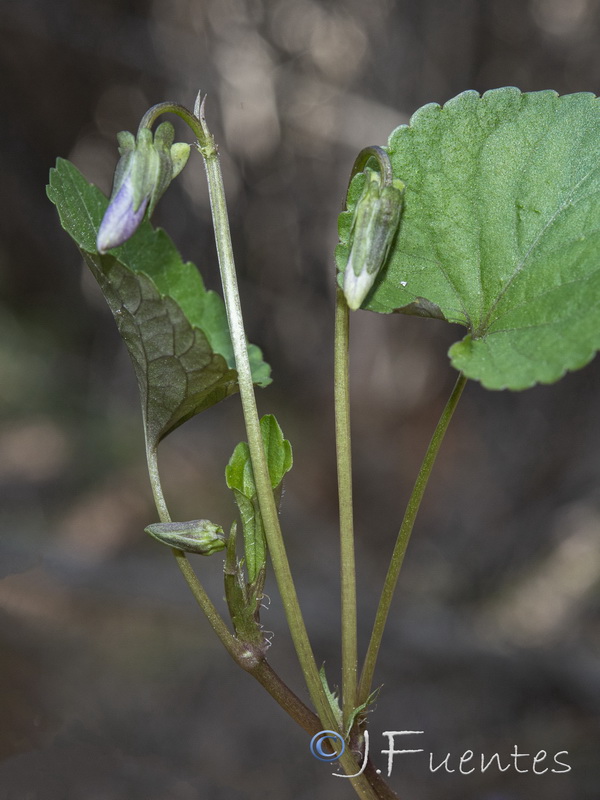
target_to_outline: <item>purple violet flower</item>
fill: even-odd
[[[110,203],[102,220],[97,237],[97,248],[99,253],[103,254],[109,250],[119,246],[129,239],[140,225],[145,213],[150,198],[149,194],[143,198],[138,208],[134,211],[133,190],[131,178],[126,178]]]
[[[188,158],[190,149],[189,144],[179,143],[173,144],[174,130],[170,122],[163,122],[158,127],[154,136],[149,128],[139,130],[137,139],[130,133],[125,131],[118,134],[120,158],[116,168],[111,197],[100,226],[97,237],[97,250],[101,254],[124,243],[134,234],[146,214],[151,215],[159,199],[175,176],[182,170]]]

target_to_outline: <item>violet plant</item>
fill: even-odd
[[[246,342],[217,147],[205,121],[204,105],[199,96],[193,112],[175,103],[161,103],[144,114],[136,137],[126,132],[119,134],[120,154],[110,202],[68,162],[60,159],[51,173],[48,195],[102,289],[133,361],[141,396],[149,476],[159,519],[145,530],[158,541],[169,546],[197,602],[231,657],[257,680],[310,736],[329,731],[323,753],[331,748],[360,799],[373,800],[396,796],[365,753],[368,708],[374,697],[374,676],[385,625],[415,519],[444,435],[468,379],[491,389],[523,390],[537,383],[551,383],[588,363],[600,347],[600,271],[597,266],[600,237],[600,103],[592,93],[559,96],[551,91],[524,93],[509,86],[483,94],[467,90],[443,106],[428,104],[392,133],[387,147],[366,147],[356,158],[339,227],[335,321],[335,416],[339,497],[341,593],[341,703],[336,697],[314,655],[296,593],[278,515],[281,483],[292,465],[292,448],[272,414],[258,419],[254,388],[268,386],[271,373],[258,348]],[[441,319],[466,327],[466,335],[449,349],[450,362],[459,371],[456,383],[429,442],[392,553],[368,647],[360,662],[358,653],[349,402],[349,327],[351,312],[360,308],[383,314],[401,313]],[[223,527],[208,520],[172,521],[160,483],[157,455],[159,442],[186,420],[239,391],[248,439],[237,446],[226,468],[226,482],[240,511],[226,536]],[[153,124],[165,113],[178,115],[192,130],[206,169],[224,299],[206,289],[194,264],[184,263],[165,232],[151,228],[148,218],[161,195],[187,162],[189,146],[173,143],[173,126],[163,121],[152,135]],[[271,565],[313,708],[308,708],[270,666],[260,612],[268,560]],[[231,623],[222,618],[193,569],[186,554],[210,555],[224,553],[224,589]]]

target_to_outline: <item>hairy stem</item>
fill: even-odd
[[[334,396],[336,449],[340,527],[340,563],[341,585],[342,689],[344,727],[346,731],[357,703],[357,620],[356,575],[353,514],[351,437],[349,382],[349,309],[344,293],[340,287],[336,287],[334,355]],[[384,149],[378,146],[369,146],[360,151],[353,164],[349,184],[355,175],[363,170],[371,159],[377,161],[384,185],[392,185],[393,175],[390,159]]]
[[[158,468],[157,449],[149,444],[146,436],[146,454],[148,471],[155,505],[161,522],[166,523],[172,522],[163,492]]]
[[[231,243],[227,211],[218,155],[216,151],[204,156],[218,253],[226,307],[233,346],[243,411],[258,499],[272,564],[292,638],[311,698],[322,722],[328,728],[337,730],[337,724],[319,676],[318,670],[301,611],[287,556],[279,523],[278,513],[271,485],[256,404]],[[366,778],[362,775],[351,779],[356,792],[364,800],[373,800],[376,796]],[[349,774],[357,773],[355,758],[347,752],[339,760]]]
[[[234,353],[243,412],[258,499],[273,568],[297,654],[305,676],[312,699],[321,714],[332,715],[318,675],[318,671],[298,601],[280,528],[278,513],[271,485],[261,432],[254,391],[231,243],[227,211],[219,161],[217,153],[204,154],[214,226],[226,308]]]
[[[177,564],[185,579],[194,597],[204,613],[211,626],[231,656],[243,667],[249,660],[248,648],[233,636],[204,589],[194,572],[187,558],[186,553],[177,548],[171,548]],[[146,450],[148,469],[155,503],[161,522],[168,523],[171,519],[163,492],[159,474],[156,448],[147,446]]]
[[[461,372],[439,420],[427,450],[413,488],[397,538],[383,588],[359,684],[358,697],[359,704],[366,701],[371,691],[375,667],[386,622],[414,523],[435,461],[448,426],[466,383],[467,379]]]
[[[349,390],[349,311],[343,291],[337,286],[336,295],[334,360],[334,392],[336,448],[340,528],[341,619],[342,655],[342,691],[344,728],[347,730],[352,713],[357,704],[357,622],[356,577],[352,496],[352,469]]]
[[[175,113],[183,119],[197,136],[199,149],[203,157],[207,176],[213,223],[226,310],[238,377],[238,382],[255,483],[271,560],[291,635],[312,701],[325,728],[337,731],[338,725],[322,684],[301,611],[282,536],[276,503],[273,495],[259,422],[236,275],[226,202],[217,147],[207,127],[199,97],[194,114],[179,104],[162,103],[150,109],[143,117],[139,127],[150,127],[162,113]],[[361,800],[377,800],[377,795],[364,774],[349,779]],[[358,772],[356,759],[346,750],[339,760],[348,775]]]
[[[185,553],[177,548],[171,549],[180,570],[198,604],[227,651],[238,665],[251,674],[274,698],[285,711],[302,727],[308,732],[313,734],[321,729],[318,717],[310,711],[269,665],[261,651],[246,645],[231,634],[194,572]],[[170,522],[171,520],[163,493],[159,475],[156,449],[147,449],[148,468],[157,509],[162,522]]]

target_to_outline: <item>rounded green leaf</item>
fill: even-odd
[[[395,176],[406,184],[403,217],[385,269],[363,307],[383,313],[398,311],[436,317],[466,326],[469,334],[449,350],[452,365],[489,388],[523,389],[540,382],[549,383],[589,362],[600,346],[600,101],[588,92],[559,97],[554,91],[523,93],[509,86],[482,95],[469,90],[443,105],[425,105],[404,125],[394,131],[387,146]],[[338,264],[345,263],[346,232],[354,201],[360,191],[360,180],[350,191],[347,213],[341,216]]]

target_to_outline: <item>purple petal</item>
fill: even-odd
[[[97,239],[97,250],[101,254],[122,244],[130,238],[140,225],[150,198],[145,196],[136,212],[133,208],[133,191],[130,179],[126,179],[117,193],[110,202],[99,229]]]

